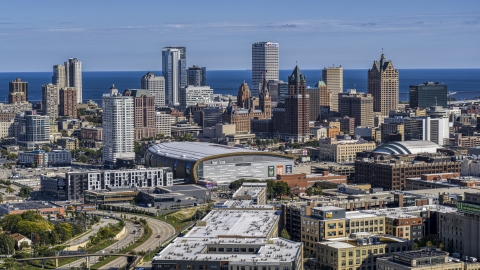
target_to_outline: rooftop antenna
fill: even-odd
[[[382,49],[382,55],[384,52],[382,47]]]

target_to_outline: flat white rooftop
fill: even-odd
[[[277,262],[281,261],[288,262],[295,261],[302,247],[302,243],[290,241],[282,238],[260,239],[241,239],[237,238],[233,239],[227,238],[222,239],[196,238],[188,238],[180,237],[175,239],[173,243],[164,248],[159,254],[153,258],[153,264],[163,261],[180,261],[191,260],[200,261],[204,260],[213,261],[219,261],[240,262],[244,265],[251,265],[260,260],[262,264],[266,262]],[[240,245],[248,245],[248,248],[259,249],[255,252],[247,252],[243,253],[235,250],[236,247],[238,250]],[[209,251],[208,247],[215,247],[215,251]],[[224,249],[224,251],[218,251],[219,247]]]
[[[237,196],[251,196],[249,197],[254,198],[256,197],[260,194],[262,190],[266,189],[266,185],[264,186],[243,186],[238,189],[233,195],[233,199],[236,199]]]
[[[192,229],[184,236],[190,238],[218,238],[223,237],[256,238],[266,238],[276,222],[279,220],[281,211],[271,210],[246,210],[227,209],[223,210],[213,210]]]

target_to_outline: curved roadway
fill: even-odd
[[[146,251],[146,252],[151,251],[156,252],[156,250],[160,245],[164,241],[176,234],[176,230],[170,224],[166,223],[154,218],[146,217],[142,216],[142,218],[146,219],[148,224],[152,230],[152,235],[141,245],[134,249],[135,252]],[[127,261],[126,257],[120,257],[100,268],[101,269],[108,269],[111,267],[115,267],[122,266],[126,265]],[[128,220],[136,215],[131,215],[127,214]],[[160,234],[160,238],[156,237]]]

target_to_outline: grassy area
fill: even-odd
[[[142,236],[141,237],[137,239],[135,243],[124,248],[117,253],[126,254],[133,250],[142,244],[149,238],[150,238],[152,234],[152,229],[148,226],[141,226],[144,228],[144,232]],[[103,261],[96,263],[97,264],[91,266],[91,269],[98,269],[104,266],[117,258],[112,256],[110,257],[106,257]]]
[[[63,258],[59,259],[58,265],[61,266],[66,265],[75,261],[79,259],[78,257],[71,257],[69,258]]]

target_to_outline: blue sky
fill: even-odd
[[[163,46],[187,46],[187,65],[202,65],[211,70],[226,69],[251,69],[251,43],[258,41],[271,41],[280,43],[280,69],[290,69],[297,63],[303,69],[320,69],[329,65],[341,65],[345,68],[370,68],[374,60],[379,58],[383,47],[387,58],[392,60],[396,68],[480,68],[480,1],[417,1],[278,1],[247,0],[237,1],[182,1],[178,0],[138,1],[0,1],[0,72],[21,71],[50,71],[53,64],[61,63],[71,56],[81,60],[85,71],[106,70],[161,70],[161,50]]]

